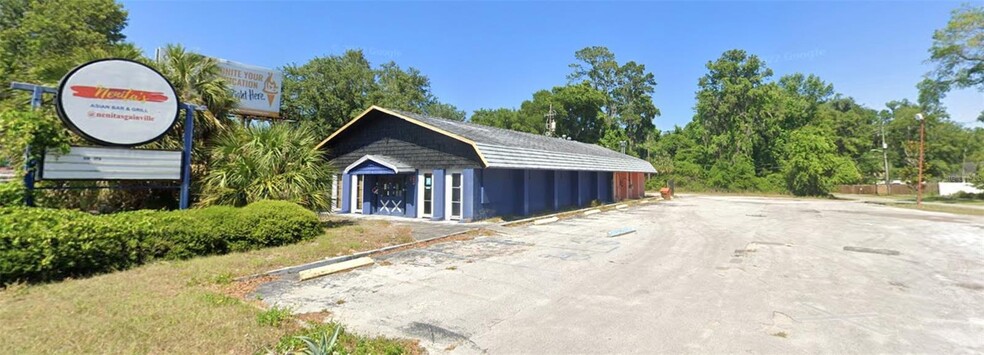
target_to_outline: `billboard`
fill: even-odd
[[[284,77],[280,71],[253,66],[216,58],[222,75],[229,83],[234,95],[238,100],[238,107],[232,111],[239,115],[279,118],[280,112],[281,90]]]
[[[56,151],[50,151],[45,154],[41,167],[40,179],[45,180],[181,180],[181,151],[144,150],[97,147],[71,147],[66,155]]]
[[[84,138],[96,144],[114,146],[135,146],[155,141],[160,138],[175,124],[178,113],[178,99],[174,88],[159,72],[143,64],[125,59],[100,59],[78,66],[63,77],[59,84],[55,101],[58,115],[66,126]]]

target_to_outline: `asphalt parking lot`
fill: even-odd
[[[291,307],[297,313],[329,310],[333,317],[357,332],[418,339],[431,353],[941,353],[984,353],[984,218],[901,209],[844,201],[695,196],[547,224],[502,229],[498,235],[436,245],[382,257],[374,266],[302,282],[274,282],[258,289],[265,302]],[[608,231],[628,226],[638,232],[610,239]],[[847,251],[845,247],[869,248],[871,252]]]

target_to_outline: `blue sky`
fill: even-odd
[[[658,82],[653,100],[663,113],[654,123],[663,130],[691,121],[698,78],[707,72],[704,65],[727,49],[740,48],[764,58],[777,76],[794,72],[813,73],[834,84],[836,90],[872,108],[882,109],[888,100],[916,97],[915,85],[932,66],[926,63],[933,31],[944,26],[957,2],[587,2],[358,2],[161,2],[123,1],[131,19],[124,33],[147,53],[167,43],[179,43],[207,55],[265,67],[279,67],[289,63],[303,63],[313,57],[341,53],[347,49],[362,48],[373,65],[389,61],[418,68],[431,79],[433,92],[441,99],[469,112],[481,108],[516,107],[538,90],[564,84],[576,50],[591,45],[608,46],[620,62],[632,60],[646,65]],[[974,89],[950,93],[945,102],[954,121],[972,123],[984,108],[984,95]]]

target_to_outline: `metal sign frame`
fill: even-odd
[[[193,145],[194,115],[195,111],[205,110],[200,106],[179,102],[179,116],[181,108],[185,110],[185,122],[183,136],[183,147],[182,151],[179,209],[187,209],[190,205],[191,167],[191,157]],[[25,187],[25,194],[24,201],[26,206],[34,206],[33,190],[38,189],[119,189],[152,188],[170,189],[176,187],[171,187],[155,185],[135,186],[92,186],[70,187],[35,187],[35,176],[38,171],[38,162],[31,158],[31,146],[26,146],[24,154],[25,160],[24,164],[25,174],[23,180]],[[36,110],[41,107],[44,93],[49,93],[57,96],[58,92],[55,88],[27,83],[14,82],[9,86],[12,90],[31,91],[31,107]]]

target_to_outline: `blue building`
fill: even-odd
[[[470,221],[498,216],[517,217],[587,206],[593,202],[606,203],[628,198],[644,197],[644,174],[657,172],[650,163],[597,145],[431,117],[373,106],[340,128],[318,146],[340,173],[333,180],[333,207],[341,213],[381,214],[425,219]]]

